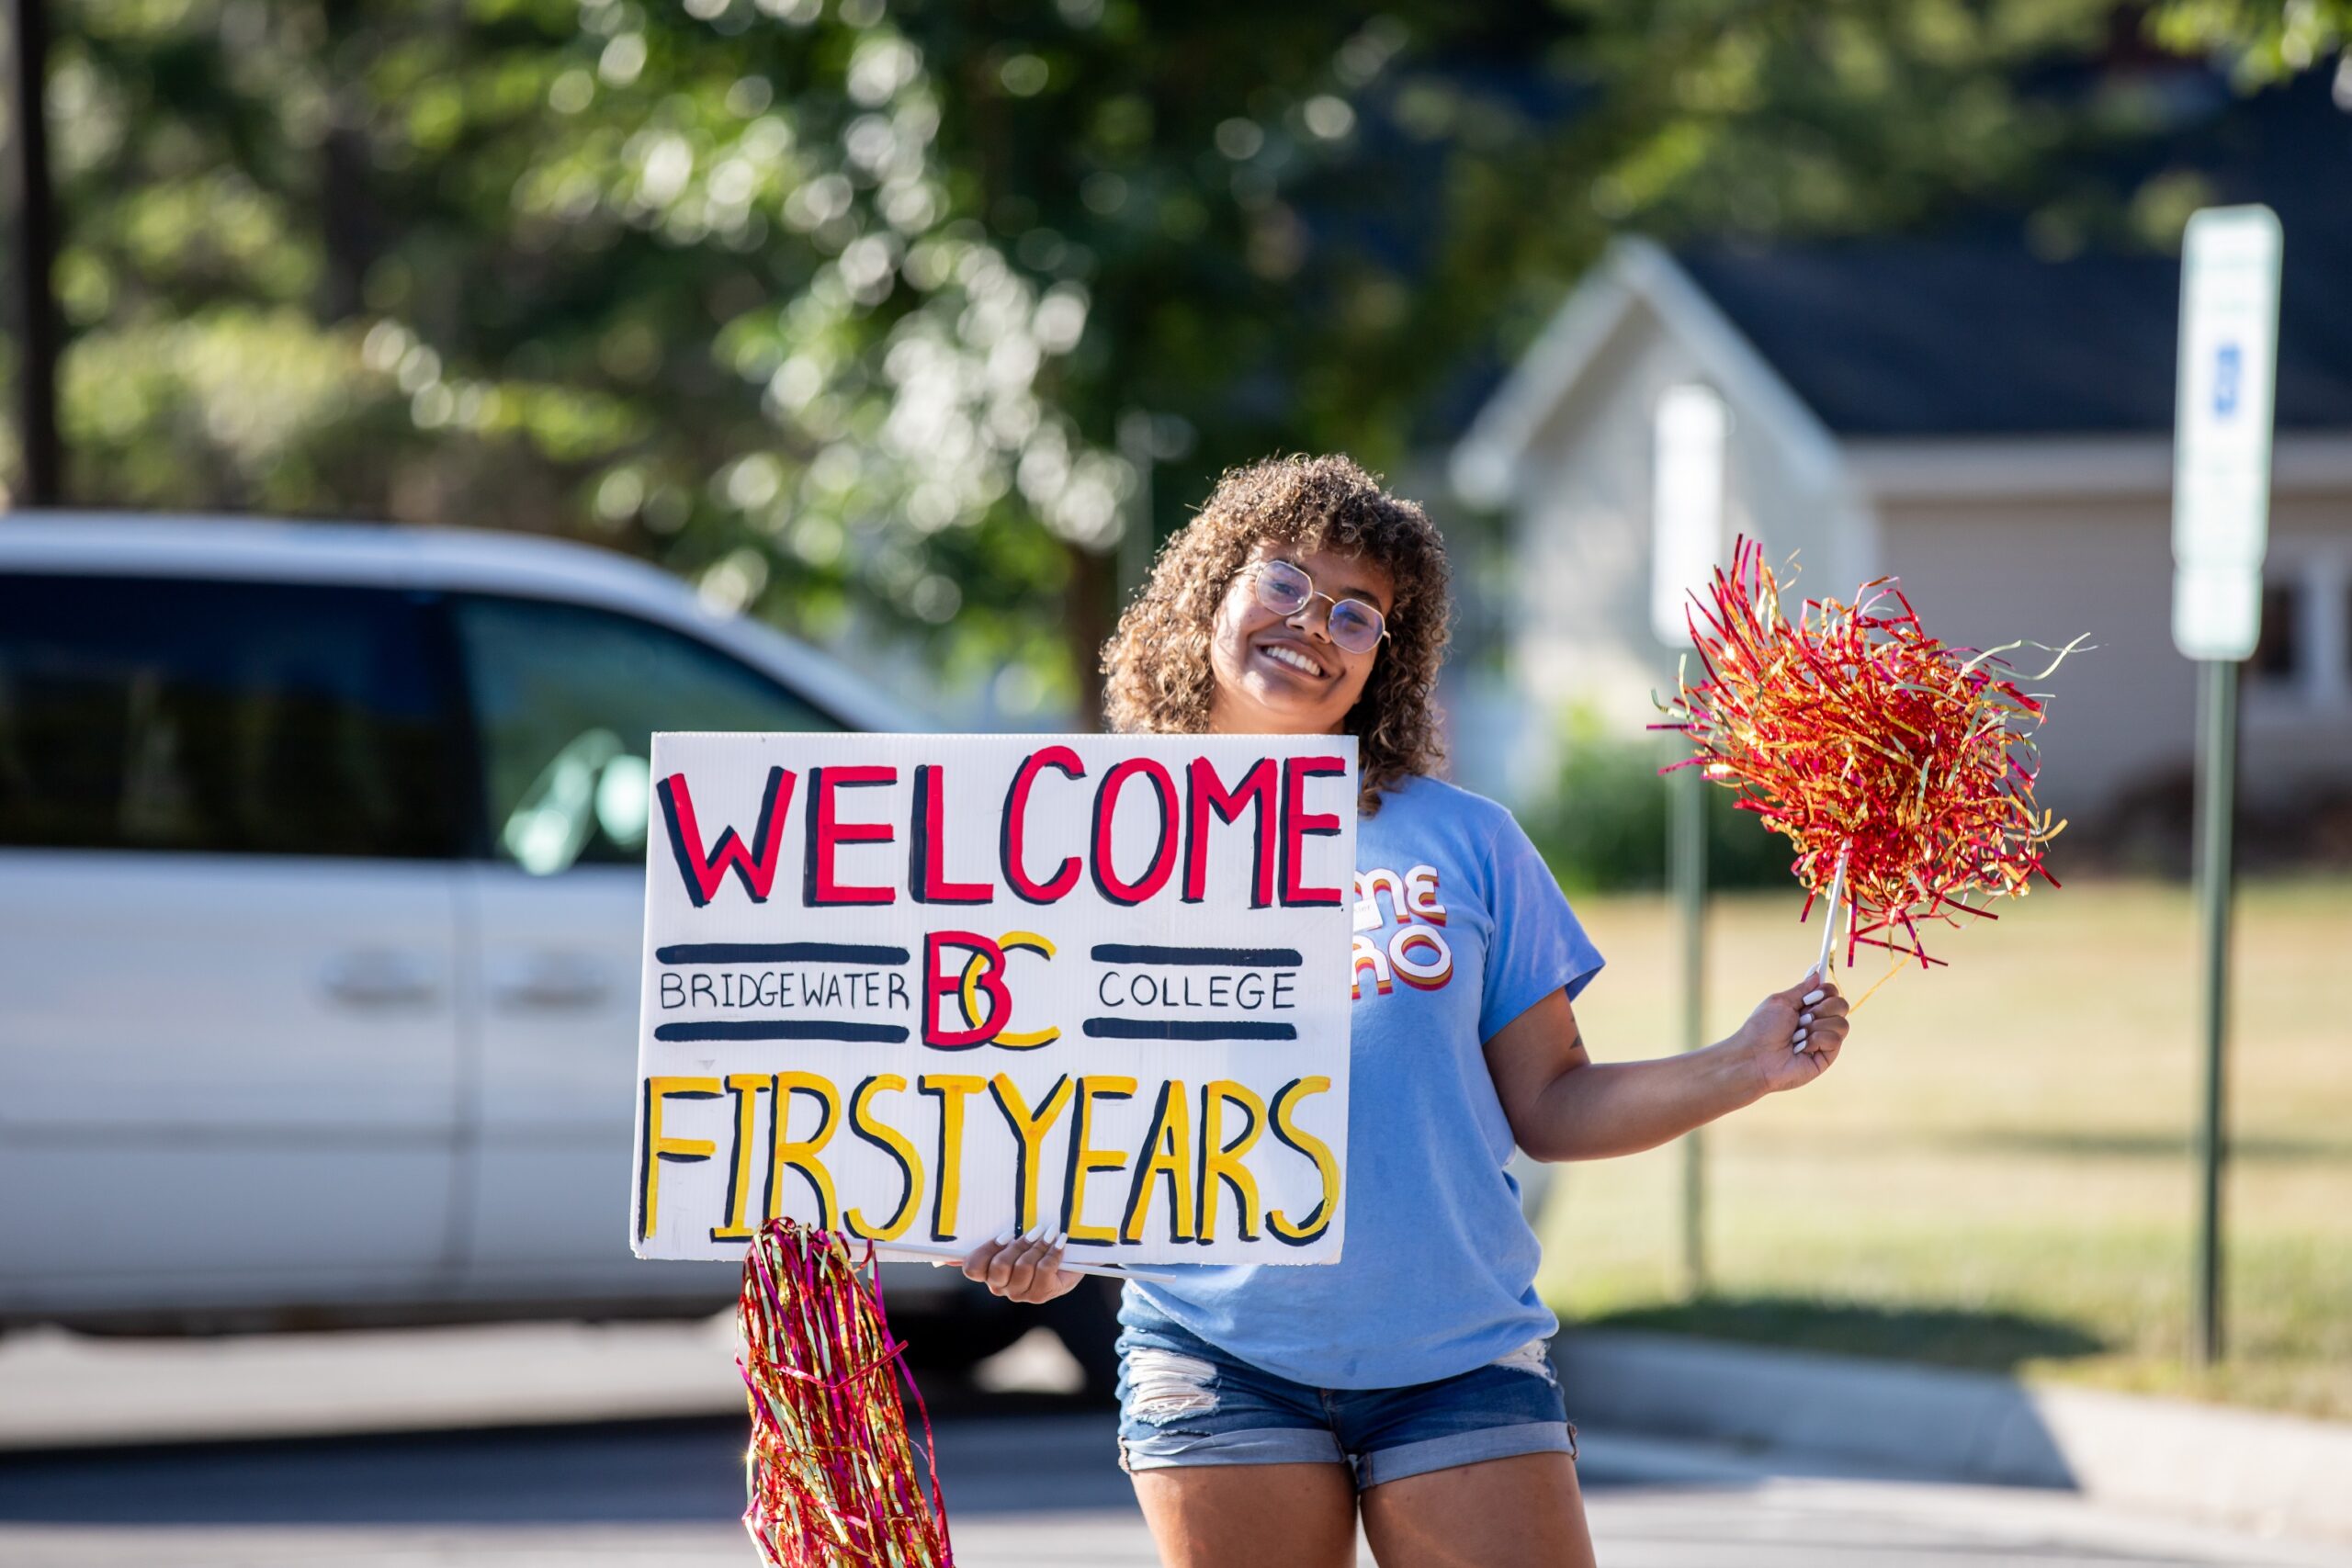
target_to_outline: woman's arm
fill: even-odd
[[[1764,998],[1736,1035],[1705,1049],[1653,1060],[1596,1065],[1588,1056],[1567,994],[1557,990],[1524,1011],[1485,1043],[1486,1059],[1517,1143],[1530,1156],[1547,1161],[1604,1158],[1650,1149],[1770,1093],[1809,1082],[1833,1063],[1849,1029],[1848,1004],[1836,988],[1809,974],[1797,985]],[[1807,1032],[1801,1050],[1792,1050],[1791,1041],[1800,1028]]]

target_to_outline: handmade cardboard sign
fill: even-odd
[[[655,735],[631,1235],[640,1258],[735,1258],[765,1218],[786,1215],[899,1249],[959,1256],[1010,1226],[1061,1229],[1073,1261],[1316,1263],[1338,1258],[1342,1242],[1356,773],[1354,738],[665,734]]]

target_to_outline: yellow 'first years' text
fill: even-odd
[[[1166,1080],[1155,1089],[1144,1135],[1132,1149],[1108,1145],[1100,1129],[1105,1107],[1136,1098],[1138,1079],[1119,1074],[1061,1075],[1040,1091],[1025,1095],[1009,1075],[922,1074],[911,1086],[902,1074],[880,1072],[846,1085],[817,1072],[795,1070],[724,1076],[651,1076],[641,1080],[638,1234],[641,1242],[661,1225],[662,1167],[724,1159],[728,1180],[708,1235],[716,1242],[748,1240],[764,1219],[781,1215],[793,1183],[810,1198],[794,1209],[824,1228],[887,1244],[922,1224],[932,1243],[978,1242],[959,1228],[967,1213],[1001,1215],[1001,1201],[976,1204],[964,1186],[965,1147],[979,1118],[998,1119],[1014,1142],[1012,1207],[1022,1231],[1049,1217],[1039,1209],[1048,1170],[1061,1173],[1053,1223],[1075,1249],[1138,1243],[1156,1231],[1177,1242],[1206,1242],[1224,1235],[1303,1247],[1326,1233],[1339,1205],[1339,1164],[1329,1145],[1299,1126],[1299,1106],[1331,1089],[1326,1076],[1293,1077],[1268,1097],[1234,1079]],[[852,1137],[893,1160],[902,1178],[895,1209],[841,1211],[829,1161]],[[1303,1216],[1261,1204],[1254,1162],[1272,1157],[1310,1161],[1318,1178],[1320,1201]],[[935,1133],[924,1147],[901,1128],[915,1100],[930,1100]]]

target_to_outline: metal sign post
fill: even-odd
[[[2184,656],[2200,661],[2197,871],[2203,985],[2203,1097],[2197,1134],[2199,1195],[2190,1353],[2196,1365],[2209,1364],[2223,1355],[2222,1211],[2229,929],[2232,894],[2239,667],[2258,641],[2269,481],[2281,231],[2275,214],[2260,205],[2200,210],[2190,219],[2184,239],[2174,493],[2174,640]]]
[[[1679,769],[1668,776],[1669,801],[1668,864],[1681,950],[1682,997],[1681,1025],[1683,1051],[1699,1050],[1704,1043],[1704,916],[1706,902],[1705,779],[1700,767]],[[1686,1295],[1703,1296],[1708,1285],[1704,1243],[1704,1134],[1695,1128],[1682,1138],[1681,1277]]]
[[[1653,562],[1651,614],[1653,632],[1668,648],[1688,648],[1687,595],[1705,583],[1721,555],[1727,416],[1720,397],[1707,387],[1685,384],[1667,390],[1656,409],[1653,484]],[[1704,916],[1706,897],[1705,778],[1696,766],[1678,769],[1667,777],[1669,796],[1668,869],[1680,938],[1683,1050],[1704,1045]],[[1702,1134],[1694,1130],[1683,1139],[1681,1273],[1688,1294],[1703,1294],[1707,1282],[1704,1240],[1704,1150]]]

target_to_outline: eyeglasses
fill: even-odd
[[[1330,642],[1349,653],[1369,653],[1387,633],[1382,613],[1369,603],[1358,598],[1338,598],[1317,590],[1309,574],[1293,563],[1280,559],[1261,562],[1252,567],[1257,601],[1265,608],[1285,617],[1295,615],[1317,597],[1331,601],[1326,625]]]

